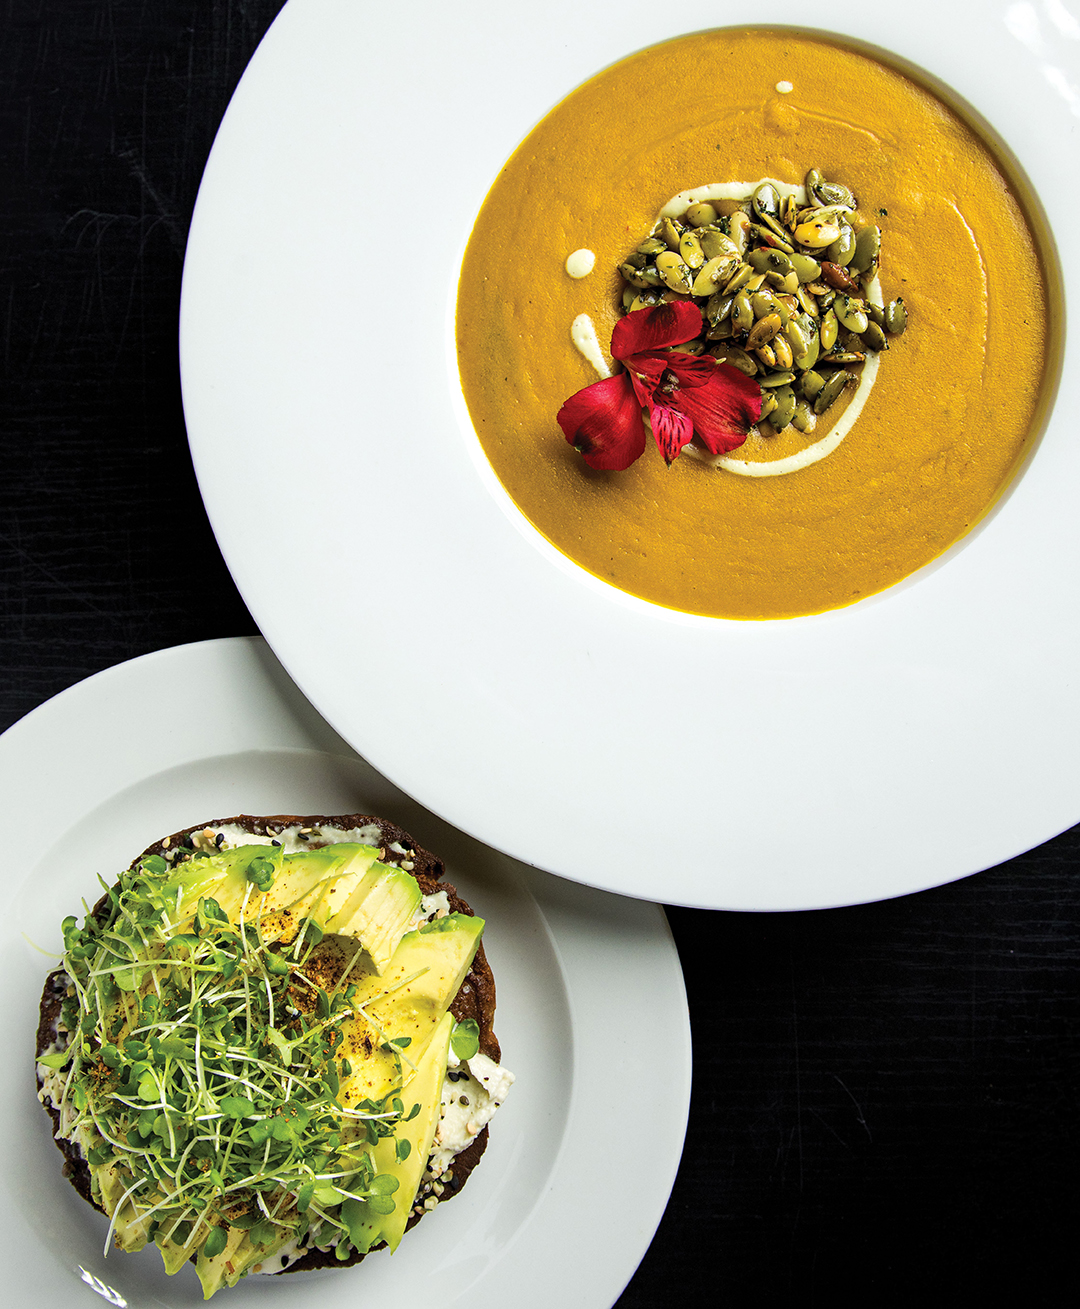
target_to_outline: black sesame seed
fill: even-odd
[[[215,838],[214,844],[219,850],[222,846],[225,839],[224,833],[219,832]]]
[[[463,1106],[468,1106],[470,1103],[469,1098],[463,1095],[459,1097],[459,1104]]]
[[[289,1260],[285,1254],[280,1257],[281,1266],[284,1268],[288,1266]]]

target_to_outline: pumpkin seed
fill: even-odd
[[[792,418],[792,424],[800,432],[807,433],[813,430],[816,424],[816,418],[810,406],[805,400],[797,401]]]
[[[751,330],[747,339],[747,348],[752,350],[771,341],[781,329],[782,323],[779,314],[773,313],[760,318]]]
[[[790,385],[784,385],[774,390],[777,401],[777,407],[768,417],[768,421],[776,431],[780,431],[790,423],[796,407],[796,398]]]
[[[854,195],[847,187],[840,183],[829,182],[824,179],[814,187],[818,199],[825,205],[841,205],[853,209],[857,207]]]
[[[682,259],[679,253],[673,250],[669,250],[656,255],[656,269],[662,281],[670,288],[675,291],[689,293],[692,289],[692,285],[689,268]]]
[[[664,240],[669,250],[678,251],[684,227],[681,223],[669,217],[664,217],[661,221],[658,236]]]
[[[855,253],[856,243],[855,233],[849,224],[843,221],[840,225],[840,236],[827,248],[826,257],[828,261],[840,267],[846,267]]]
[[[804,286],[801,285],[797,288],[796,295],[801,306],[804,312],[810,316],[816,318],[820,312],[817,304],[812,294],[808,292]]]
[[[717,347],[713,352],[718,361],[727,363],[749,376],[756,376],[759,370],[756,362],[748,353],[736,345],[727,344],[721,347]]]
[[[793,352],[793,363],[796,369],[802,372],[812,369],[818,360],[820,351],[820,342],[816,331],[810,338],[807,350],[802,353]]]
[[[748,332],[754,326],[755,316],[749,296],[744,289],[736,294],[733,304],[731,314],[733,324],[737,330]]]
[[[813,403],[814,414],[820,415],[826,411],[835,401],[846,387],[854,384],[856,380],[854,375],[844,370],[836,372],[830,377],[816,397]]]
[[[868,325],[868,317],[861,301],[853,299],[849,296],[840,294],[836,297],[832,307],[840,323],[850,331],[860,336],[865,331]]]
[[[794,238],[798,244],[814,249],[824,249],[837,240],[840,234],[840,229],[837,223],[828,219],[818,219],[799,224],[794,230]]]
[[[850,293],[857,293],[860,289],[859,285],[850,275],[849,271],[837,264],[827,261],[822,264],[822,274],[825,280],[833,289],[846,291]]]
[[[793,272],[785,276],[771,271],[764,274],[764,281],[765,285],[777,291],[789,292],[789,290],[793,292],[799,285],[797,277]]]
[[[701,267],[693,283],[692,294],[697,297],[710,297],[717,289],[717,285],[721,278],[725,261],[723,256],[716,256]]]
[[[820,392],[825,384],[825,379],[821,374],[811,369],[804,372],[801,378],[801,387],[802,395],[808,400],[813,400]]]
[[[811,168],[806,174],[804,182],[808,200],[821,204],[818,188],[825,180],[821,172],[815,168]]]
[[[756,348],[754,352],[760,363],[770,370],[776,368],[776,356],[770,344],[765,344]]]
[[[680,239],[679,253],[684,263],[692,270],[700,269],[707,260],[699,238],[696,232],[685,232]]]
[[[865,307],[868,317],[872,323],[876,323],[879,327],[885,328],[884,308],[867,301]]]
[[[782,327],[790,320],[790,314],[787,308],[768,288],[763,287],[750,295],[751,304],[756,318],[760,318],[773,314],[778,315]]]
[[[716,223],[719,215],[714,206],[707,202],[699,202],[689,206],[684,215],[685,219],[692,227],[697,228]]]
[[[837,339],[839,324],[834,310],[830,308],[822,317],[819,329],[820,348],[822,352],[826,353],[831,350]]]
[[[814,282],[820,274],[820,265],[818,261],[809,256],[793,252],[788,258],[801,284]]]
[[[884,330],[875,321],[869,321],[865,330],[862,334],[862,340],[869,349],[878,352],[889,349],[888,344]]]
[[[777,366],[784,369],[791,369],[793,362],[793,350],[785,334],[777,334],[771,342]],[[791,326],[790,320],[788,326]]]
[[[802,356],[807,352],[810,342],[810,335],[804,329],[796,317],[791,317],[783,329],[788,346],[794,356]]]
[[[751,200],[751,206],[754,213],[761,217],[774,217],[778,215],[780,202],[778,193],[773,185],[769,182],[763,182],[754,191]]]
[[[798,218],[798,223],[811,222],[830,221],[838,224],[842,221],[848,221],[847,217],[848,211],[846,206],[832,204],[834,205],[815,205],[799,211]]]
[[[658,286],[661,281],[660,274],[655,266],[649,265],[640,269],[634,267],[627,262],[620,266],[620,273],[624,279],[630,286],[643,289]]]
[[[905,330],[907,323],[907,311],[902,298],[897,298],[888,305],[884,312],[885,326],[888,332],[893,335],[899,335]]]
[[[659,253],[668,248],[665,242],[655,237],[650,237],[637,246],[637,252],[646,255],[654,255]]]
[[[738,257],[740,253],[735,242],[718,228],[709,227],[698,230],[696,234],[706,258],[712,258],[718,255],[733,257]]]
[[[791,234],[775,219],[765,216],[760,223],[751,225],[751,231],[757,234],[765,243],[783,251],[789,254],[794,252],[794,247],[791,243]]]
[[[639,292],[630,306],[630,312],[645,308],[652,308],[659,304],[664,302],[661,294],[658,289],[652,289]]]
[[[786,370],[767,373],[758,380],[762,388],[771,389],[789,386],[794,380],[795,376],[794,372]]]
[[[719,290],[714,290],[710,296],[704,310],[705,316],[710,325],[714,325],[728,318],[730,315],[734,299],[734,295],[729,295]]]
[[[749,237],[752,225],[749,216],[740,209],[730,216],[729,225],[730,238],[735,246],[737,253],[741,256],[745,252],[749,242]]]
[[[879,257],[881,234],[880,229],[874,225],[867,225],[857,234],[855,251],[848,265],[849,271],[860,274],[867,272]]]
[[[759,422],[765,419],[777,406],[777,401],[775,395],[771,392],[769,392],[762,397],[762,405],[759,417]]]
[[[838,351],[830,354],[825,362],[831,363],[844,364],[861,363],[865,361],[865,352],[849,351]]]
[[[734,293],[744,289],[754,275],[752,267],[747,264],[741,264],[723,288],[724,293]]]
[[[786,253],[770,247],[760,247],[747,255],[747,261],[756,271],[765,273],[774,272],[786,275],[795,271],[792,261]]]
[[[630,311],[634,301],[637,297],[636,290],[628,285],[623,291],[622,296],[622,307],[625,312]]]

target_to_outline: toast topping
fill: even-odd
[[[404,869],[381,863],[381,847],[353,841],[317,846],[324,831],[295,829],[288,841],[209,829],[193,834],[187,848],[146,857],[112,887],[81,928],[66,918],[64,970],[51,985],[63,987],[53,1039],[38,1055],[41,1098],[58,1116],[57,1136],[74,1143],[89,1166],[91,1199],[108,1214],[115,1244],[132,1252],[154,1240],[170,1274],[194,1256],[206,1298],[250,1271],[277,1272],[318,1247],[346,1262],[384,1242],[396,1248],[420,1193],[422,1207],[438,1200],[433,1179],[446,1173],[445,1142],[429,1167],[455,1043],[476,1038],[448,1012],[476,955],[483,921],[451,911],[445,891],[427,895]],[[479,1052],[472,1059],[504,1089],[512,1077]],[[345,833],[378,838],[378,829]]]

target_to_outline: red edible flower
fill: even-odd
[[[724,454],[743,444],[751,426],[759,420],[762,402],[761,388],[742,372],[709,356],[697,356],[665,349],[688,342],[702,332],[703,320],[700,309],[690,301],[678,301],[629,313],[614,326],[611,345],[612,356],[623,363],[625,371],[584,388],[564,403],[557,418],[568,442],[581,452],[589,467],[623,471],[643,453],[647,441],[642,409],[646,409],[655,441],[669,466],[694,434],[714,454]]]

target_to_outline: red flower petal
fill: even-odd
[[[647,351],[630,356],[624,364],[634,377],[646,379],[646,390],[651,391],[660,381],[665,371],[671,371],[679,381],[680,385],[695,386],[704,384],[712,377],[716,363],[711,355],[700,358],[682,352],[668,351]],[[639,395],[643,394],[639,387]]]
[[[646,444],[645,430],[639,403],[629,375],[624,373],[594,383],[569,398],[560,409],[557,418],[568,442],[581,452],[586,463],[592,468],[621,471],[629,467],[644,451]]]
[[[715,377],[716,359],[708,354],[697,356],[674,351],[667,354],[667,365],[676,375],[679,381],[680,387],[697,387],[709,382]]]
[[[758,384],[730,364],[720,363],[715,366],[713,378],[704,385],[680,389],[673,398],[682,412],[690,418],[695,433],[711,453],[724,454],[743,444],[751,427],[760,419],[763,396]]]
[[[651,405],[649,409],[650,422],[657,445],[666,462],[669,466],[693,436],[693,425],[690,418],[672,407],[665,405]]]
[[[701,310],[690,301],[677,301],[652,308],[633,311],[620,319],[613,329],[611,347],[613,357],[626,361],[633,355],[685,343],[701,333],[703,324]]]

